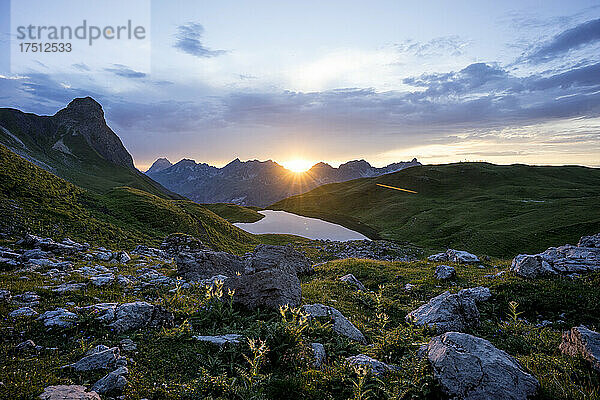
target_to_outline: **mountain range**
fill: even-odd
[[[186,158],[173,165],[167,158],[158,158],[146,172],[147,175],[170,190],[199,203],[234,203],[239,205],[264,207],[290,196],[302,193],[324,184],[340,182],[361,178],[378,176],[399,171],[409,167],[421,165],[416,158],[409,162],[394,163],[381,168],[374,167],[364,160],[356,160],[341,164],[337,169],[322,161],[303,173],[296,173],[271,160],[264,161],[252,160],[243,162],[237,158],[221,168],[198,162]]]

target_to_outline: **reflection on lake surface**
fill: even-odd
[[[275,233],[276,234],[291,234],[305,237],[311,239],[327,239],[337,241],[362,240],[368,238],[360,233],[351,230],[340,225],[324,221],[319,219],[306,217],[282,211],[265,210],[258,212],[266,216],[259,221],[251,223],[235,223],[234,225],[250,233],[255,234]]]

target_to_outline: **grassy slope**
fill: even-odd
[[[373,231],[384,238],[410,242],[429,248],[453,247],[496,256],[511,257],[518,253],[541,251],[552,245],[576,242],[581,235],[600,232],[600,170],[581,167],[536,167],[521,165],[501,166],[484,163],[460,163],[456,164],[415,167],[387,175],[322,186],[302,195],[294,196],[276,203],[268,208],[289,211],[303,215],[322,218],[373,235]],[[414,190],[419,194],[410,194],[376,186],[376,182]]]
[[[251,208],[229,203],[215,203],[211,204],[202,204],[202,206],[210,210],[231,223],[243,222],[248,223],[256,222],[264,217],[262,214],[258,213],[256,208]]]
[[[258,243],[258,238],[235,227],[206,208],[186,200],[171,201],[139,190],[126,187],[115,188],[103,195],[90,192],[73,185],[15,155],[4,147],[0,145],[0,212],[3,217],[0,221],[0,229],[14,234],[27,231],[59,238],[68,236],[76,240],[125,248],[141,243],[157,245],[168,233],[179,232],[191,234],[201,238],[216,248],[240,253],[248,250]]]

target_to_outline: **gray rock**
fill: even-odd
[[[0,301],[7,301],[11,299],[11,292],[8,290],[4,289],[0,289]]]
[[[409,313],[406,317],[407,322],[423,326],[435,327],[438,333],[453,331],[462,331],[477,327],[480,323],[479,319],[480,315],[475,302],[487,300],[491,294],[487,288],[479,287],[471,289],[464,289],[453,295],[447,291],[433,298],[427,303],[415,310]]]
[[[498,273],[494,274],[492,274],[484,275],[485,278],[493,279],[503,277],[501,276],[505,275],[506,271],[499,271]]]
[[[114,320],[116,308],[118,304],[116,303],[99,303],[97,304],[79,308],[77,309],[88,313],[92,313],[98,321],[109,322]]]
[[[82,290],[85,289],[86,285],[85,283],[64,283],[52,288],[51,287],[52,292],[59,293],[64,293]]]
[[[189,281],[198,281],[218,275],[232,276],[244,272],[245,264],[243,258],[235,255],[224,252],[218,252],[210,250],[200,250],[191,252],[180,252],[175,255],[178,275]]]
[[[577,326],[579,327],[574,327],[569,331],[563,332],[562,341],[559,347],[562,353],[572,356],[580,355],[591,363],[593,368],[600,372],[600,333],[591,330],[584,326]]]
[[[161,251],[172,256],[175,256],[180,253],[187,252],[205,251],[211,249],[202,242],[202,241],[190,235],[179,233],[174,233],[166,237],[161,245]]]
[[[54,241],[50,238],[41,238],[34,235],[26,234],[25,237],[18,241],[17,244],[22,245],[28,247],[34,247],[40,249],[44,251],[48,251],[58,255],[67,254],[72,254],[81,250],[75,246],[62,243],[58,243]]]
[[[363,354],[359,354],[351,357],[347,357],[346,360],[350,365],[355,366],[363,366],[367,367],[372,374],[376,376],[383,374],[393,369],[392,367],[382,362]]]
[[[499,400],[525,400],[538,392],[539,382],[531,375],[523,371],[517,360],[503,351],[496,348],[489,341],[471,335],[455,332],[448,332],[440,336],[434,337],[428,344],[425,350],[426,356],[433,368],[434,377],[437,381],[446,395],[453,399],[476,400],[494,399]]]
[[[86,392],[86,387],[77,385],[60,385],[56,386],[50,386],[45,388],[43,393],[39,396],[41,400],[101,400],[101,399],[97,392],[93,391],[89,392]]]
[[[515,257],[512,262],[511,269],[519,276],[526,278],[536,278],[541,276],[556,275],[570,276],[574,274],[578,274],[600,270],[600,246],[597,246],[597,241],[600,235],[598,235],[582,237],[579,242],[579,246],[566,245],[558,247],[552,247],[541,253],[533,255],[521,254]]]
[[[37,349],[37,347],[34,341],[30,339],[20,343],[14,347],[17,352],[25,352],[32,351]]]
[[[111,284],[115,279],[115,278],[114,274],[110,273],[106,273],[90,277],[90,280],[93,285],[98,286],[103,286]]]
[[[314,361],[312,365],[316,368],[321,368],[323,365],[326,359],[326,352],[324,347],[321,343],[317,343],[315,342],[310,344],[313,352]]]
[[[29,307],[22,307],[20,308],[15,310],[10,313],[9,312],[9,316],[14,318],[21,317],[31,317],[39,315],[36,311]]]
[[[102,352],[110,349],[109,347],[105,345],[99,344],[89,349],[85,354],[87,356]]]
[[[127,338],[120,341],[120,345],[122,350],[128,352],[132,352],[137,350],[137,346],[135,342],[128,338]]]
[[[124,264],[125,264],[131,260],[131,258],[128,253],[124,251],[121,251],[116,254],[115,258],[119,263]]]
[[[303,310],[311,317],[316,317],[318,318],[323,317],[328,318],[334,322],[332,327],[333,331],[339,334],[361,343],[366,343],[365,338],[361,331],[356,328],[340,311],[332,307],[321,304],[314,304],[310,305],[304,305]]]
[[[77,323],[78,317],[75,313],[69,311],[63,308],[58,308],[51,311],[46,311],[36,319],[43,321],[44,325],[51,328],[55,327],[62,328],[67,328],[72,326]]]
[[[366,287],[352,274],[349,274],[342,276],[339,280],[346,283],[350,285],[355,289],[359,291],[366,291]]]
[[[448,280],[453,278],[456,276],[456,272],[454,268],[452,266],[444,265],[440,265],[436,267],[435,274],[435,278],[439,280]]]
[[[312,264],[308,258],[303,254],[296,250],[290,245],[282,246],[259,244],[254,250],[251,256],[247,261],[246,266],[246,270],[256,270],[275,269],[290,270],[299,275],[313,272]]]
[[[118,347],[108,348],[108,349],[95,352],[85,357],[74,363],[65,366],[62,368],[68,368],[79,372],[96,370],[101,369],[112,369],[120,357],[119,349]]]
[[[173,279],[170,278],[162,274],[155,270],[151,269],[146,272],[138,277],[139,280],[154,285],[169,285],[173,284]]]
[[[11,300],[12,302],[13,303],[19,305],[32,307],[33,306],[39,305],[40,296],[34,292],[25,292],[25,293],[18,295],[13,296]]]
[[[469,252],[451,249],[448,249],[446,252],[442,253],[435,254],[429,257],[428,256],[428,260],[434,262],[451,262],[463,264],[471,264],[480,262],[479,258],[475,255]]]
[[[126,386],[128,382],[125,377],[128,373],[128,369],[124,366],[116,369],[105,376],[99,380],[93,385],[92,390],[102,395],[107,394],[112,394],[121,393]]]
[[[226,344],[239,344],[243,336],[238,334],[224,334],[226,335],[208,336],[204,336],[200,335],[198,336],[194,336],[195,339],[203,342],[207,342],[212,343],[222,348]]]
[[[114,313],[115,321],[108,325],[119,333],[148,327],[151,328],[172,325],[174,319],[173,314],[165,310],[160,306],[153,305],[146,302],[139,301],[137,302],[123,304],[117,307]]]

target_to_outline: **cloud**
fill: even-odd
[[[555,36],[549,41],[536,48],[531,52],[524,56],[524,60],[534,63],[539,63],[551,60],[563,55],[568,52],[596,42],[600,40],[600,18],[582,23]]]
[[[198,23],[187,23],[189,24],[182,25],[177,28],[176,42],[175,42],[174,47],[188,54],[202,58],[208,58],[220,56],[227,52],[223,50],[212,50],[204,46],[200,40],[204,32],[204,27]]]
[[[396,45],[395,46],[398,51],[405,53],[409,53],[417,57],[436,57],[445,55],[458,56],[462,55],[469,44],[470,43],[456,35],[451,36],[437,37],[425,42],[417,42],[410,39]]]
[[[89,72],[91,69],[84,63],[75,63],[77,64],[72,64],[73,67],[78,70],[84,72]]]
[[[135,79],[142,78],[146,78],[146,73],[141,72],[133,70],[125,65],[119,64],[113,64],[113,68],[105,68],[105,71],[110,72],[118,76],[122,77]]]

